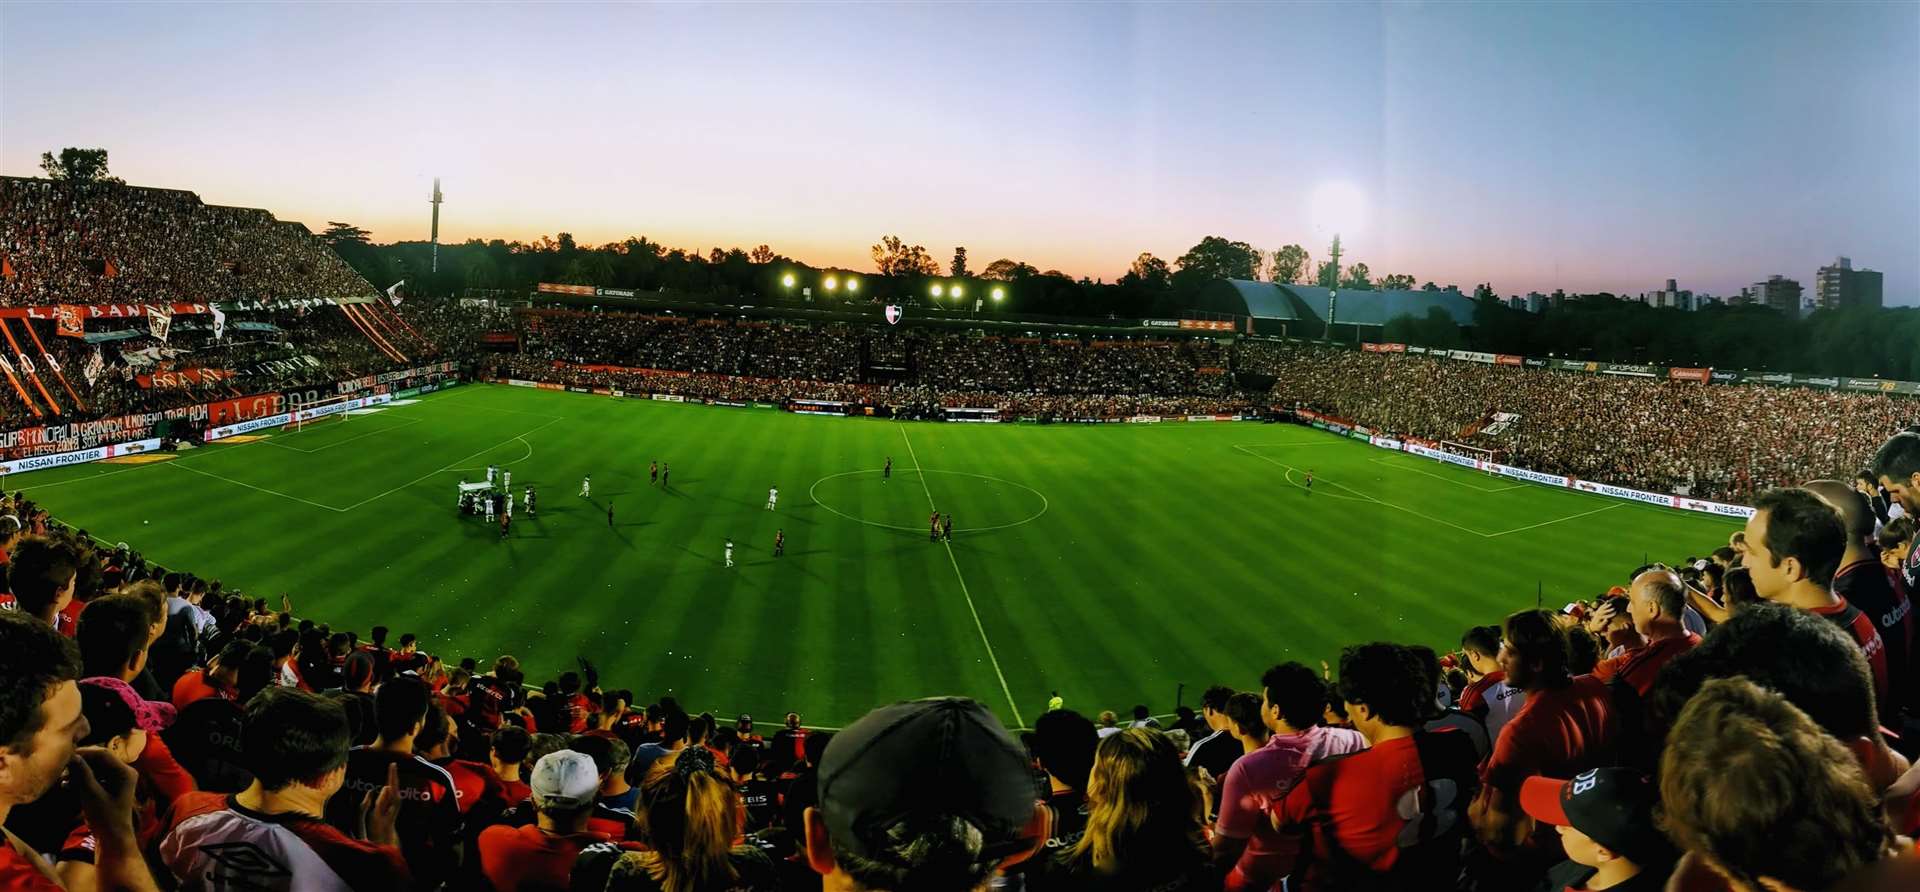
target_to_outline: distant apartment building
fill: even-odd
[[[1816,287],[1808,302],[1811,307],[1821,309],[1840,309],[1856,307],[1883,307],[1883,275],[1877,271],[1853,268],[1850,258],[1841,256],[1832,265],[1820,267],[1816,275]]]
[[[1742,290],[1742,303],[1751,303],[1770,307],[1788,316],[1797,317],[1800,311],[1803,289],[1798,281],[1776,274],[1763,281]]]
[[[1642,302],[1658,308],[1671,308],[1689,311],[1697,309],[1693,292],[1677,288],[1677,280],[1669,278],[1665,282],[1664,289],[1642,293],[1638,299]]]

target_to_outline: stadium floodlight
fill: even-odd
[[[796,277],[790,272],[784,275],[782,279],[783,286],[790,289],[796,284]]]
[[[859,281],[857,278],[852,277],[848,277],[845,282],[846,288],[849,292],[854,292],[858,291]]]
[[[991,297],[995,302],[999,302],[1003,300],[1005,295],[1003,287],[994,287],[991,292]]]
[[[837,279],[833,276],[829,275],[823,281],[823,285],[826,290],[830,292],[835,290],[838,285]]]
[[[963,291],[961,284],[956,283],[951,287],[950,292],[954,298],[961,298]]]
[[[933,283],[930,288],[930,293],[935,299],[940,298],[943,294],[943,286],[938,283]]]

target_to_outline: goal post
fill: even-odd
[[[308,425],[331,421],[337,421],[343,423],[351,417],[351,410],[362,403],[358,397],[331,395],[308,401],[302,401],[296,398],[289,401],[290,419],[285,429],[295,432],[301,431]]]
[[[1473,446],[1450,440],[1443,440],[1438,443],[1442,450],[1466,457],[1474,459],[1485,464],[1498,462],[1501,454],[1496,450]],[[1482,470],[1488,473],[1493,473],[1492,469],[1483,466]]]

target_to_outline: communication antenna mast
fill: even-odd
[[[432,247],[432,272],[437,273],[438,233],[440,206],[443,201],[443,197],[440,186],[440,180],[436,176],[430,200],[432,207],[431,241]]]

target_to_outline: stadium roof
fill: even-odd
[[[1317,286],[1291,285],[1242,280],[1224,280],[1209,284],[1200,295],[1198,309],[1247,316],[1259,319],[1324,321],[1329,289]],[[1473,324],[1474,301],[1457,291],[1385,290],[1340,289],[1336,323],[1381,326],[1401,314],[1422,318],[1434,307],[1442,308],[1459,325]]]

